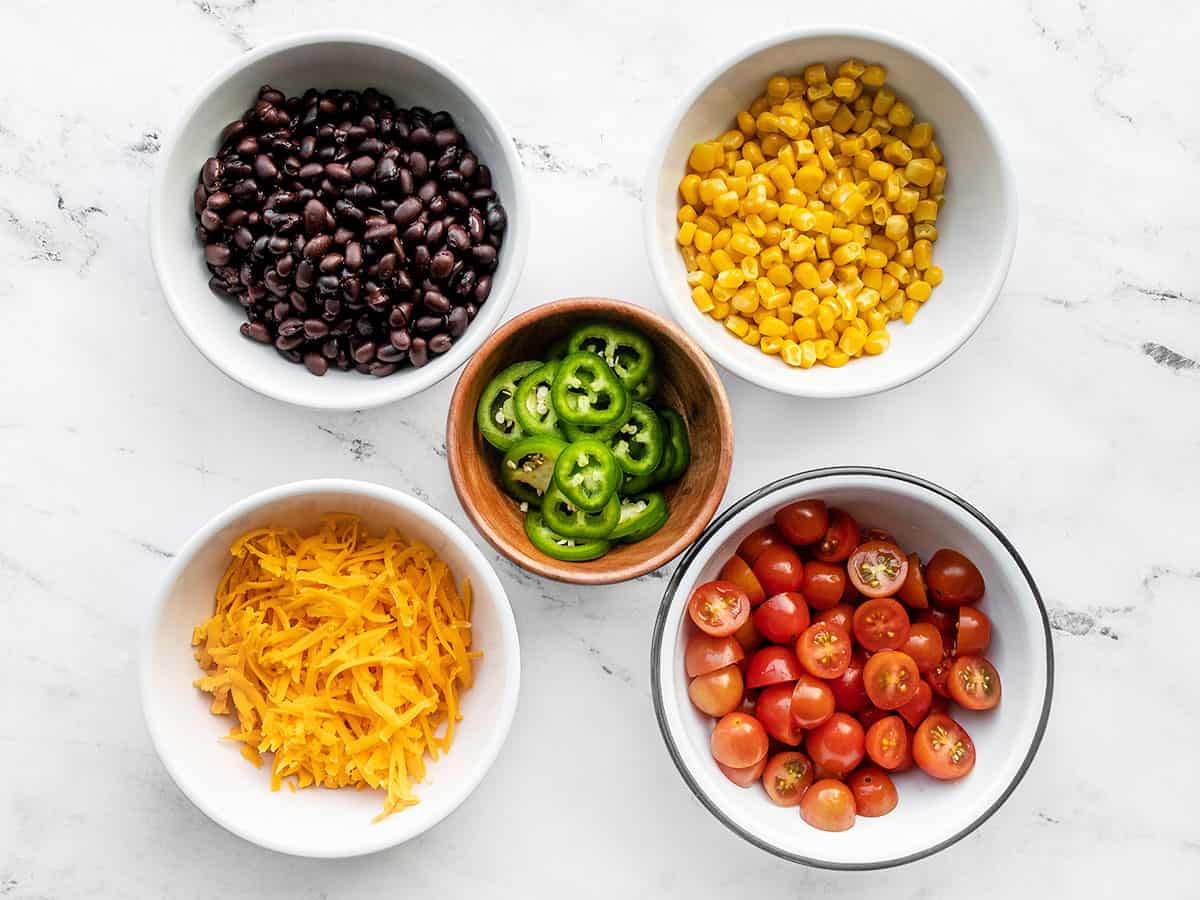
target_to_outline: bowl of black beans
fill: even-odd
[[[315,409],[364,409],[403,398],[431,386],[465,363],[502,319],[523,267],[529,226],[523,174],[514,143],[486,102],[456,74],[422,52],[375,34],[319,34],[288,38],[249,52],[212,79],[184,115],[166,147],[150,203],[150,238],[153,260],[168,304],[187,337],[223,373],[264,395]]]

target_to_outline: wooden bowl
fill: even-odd
[[[450,406],[447,424],[447,455],[451,477],[460,502],[475,526],[503,555],[525,569],[550,579],[579,584],[612,584],[644,575],[669,562],[696,539],[715,513],[725,492],[732,462],[733,430],[728,398],[714,366],[691,338],[673,323],[640,306],[616,300],[596,298],[571,298],[544,304],[515,317],[492,334],[470,360],[458,382]],[[604,557],[586,562],[562,562],[535,549],[524,532],[524,515],[498,484],[499,453],[482,439],[475,424],[475,412],[482,391],[495,374],[513,362],[539,358],[549,344],[582,323],[593,319],[608,320],[637,330],[654,342],[660,379],[657,403],[676,410],[686,422],[692,451],[691,464],[679,481],[662,488],[670,508],[670,519],[656,534],[635,544],[616,544]]]

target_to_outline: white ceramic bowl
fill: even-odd
[[[513,140],[485,100],[449,67],[422,51],[378,34],[324,32],[294,36],[266,44],[238,58],[206,82],[167,139],[150,200],[149,235],[152,258],[169,307],[186,335],[207,359],[234,380],[267,396],[310,408],[345,410],[369,408],[410,396],[440,381],[464,363],[501,321],[521,274],[529,240],[529,207],[523,171]],[[383,378],[331,369],[324,377],[313,376],[304,366],[285,361],[271,348],[242,337],[238,329],[244,317],[239,304],[216,297],[207,286],[210,277],[196,236],[192,196],[201,166],[217,150],[220,131],[253,104],[259,86],[269,83],[291,96],[310,88],[378,88],[404,106],[418,105],[450,112],[473,150],[492,171],[494,187],[509,217],[491,294],[463,336],[444,354],[418,369],[407,368]]]
[[[1010,264],[1016,238],[1017,202],[1015,179],[998,134],[972,90],[943,61],[900,38],[877,31],[845,26],[815,26],[755,44],[720,66],[686,95],[668,122],[648,172],[644,208],[647,245],[652,268],[673,315],[720,365],[746,380],[778,392],[816,399],[866,395],[899,386],[933,369],[964,344],[982,322],[999,294]],[[686,174],[686,161],[694,143],[710,140],[731,127],[734,115],[761,94],[768,77],[776,72],[795,73],[814,61],[834,65],[851,56],[888,67],[888,83],[915,108],[918,119],[931,121],[948,167],[946,198],[937,222],[936,261],[946,276],[911,327],[893,324],[891,348],[880,356],[856,360],[842,368],[793,369],[732,338],[720,323],[697,311],[691,299],[685,269],[676,241],[679,180]]]
[[[964,500],[929,482],[894,471],[864,468],[829,468],[793,475],[766,486],[740,500],[715,520],[681,560],[664,595],[653,635],[651,677],[655,709],[667,747],[684,780],[709,811],[746,840],[781,857],[819,867],[838,869],[875,869],[910,862],[941,850],[967,835],[998,809],[1020,781],[1038,749],[1049,713],[1053,680],[1053,656],[1048,620],[1034,581],[1017,553],[998,528]],[[826,833],[804,824],[796,809],[773,806],[760,786],[740,789],[722,775],[709,752],[712,721],[690,704],[683,661],[686,639],[693,629],[685,609],[694,587],[713,579],[746,534],[770,522],[776,509],[801,498],[820,498],[851,513],[860,523],[893,532],[900,544],[927,559],[937,548],[952,547],[965,553],[981,569],[987,588],[981,605],[994,623],[988,656],[1001,673],[1004,689],[1001,704],[989,712],[953,711],[975,742],[978,762],[970,775],[956,782],[939,782],[915,770],[895,776],[901,801],[892,814],[876,819],[859,817],[850,831]]]
[[[141,640],[139,667],[143,711],[155,749],[176,784],[197,807],[229,831],[269,849],[307,857],[345,857],[373,852],[403,843],[435,825],[468,797],[496,759],[511,726],[518,698],[520,661],[517,631],[507,596],[495,573],[475,544],[441,513],[406,494],[367,482],[330,479],[298,482],[263,491],[237,503],[201,528],[176,556],[158,592]],[[374,534],[393,527],[404,536],[427,543],[451,569],[458,583],[469,577],[473,590],[473,649],[482,651],[473,687],[462,695],[462,716],[451,751],[429,767],[426,782],[415,786],[420,802],[373,825],[384,799],[380,791],[307,789],[271,791],[269,765],[258,770],[241,757],[237,744],[223,740],[234,719],[210,713],[208,696],[192,686],[201,673],[191,647],[192,628],[212,614],[216,587],[228,564],[230,543],[250,528],[272,525],[312,528],[328,512],[357,513]]]

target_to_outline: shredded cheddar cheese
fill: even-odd
[[[460,715],[458,694],[472,685],[471,616],[471,586],[465,580],[461,597],[448,567],[426,545],[405,541],[392,531],[381,538],[370,538],[356,516],[338,514],[325,517],[315,535],[278,528],[256,529],[237,539],[231,547],[232,560],[218,588],[214,615],[193,630],[195,657],[206,674],[193,683],[212,696],[211,713],[238,717],[227,738],[241,743],[242,755],[259,767],[264,753],[272,753],[272,787],[367,787],[386,790],[383,811],[375,821],[418,801],[411,787],[424,779],[427,759],[449,751]]]

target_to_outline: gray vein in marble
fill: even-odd
[[[524,164],[534,171],[587,179],[604,178],[608,184],[635,200],[641,201],[643,194],[641,185],[634,179],[613,171],[612,167],[604,163],[590,165],[577,162],[568,158],[548,144],[530,141],[517,137],[514,141]]]
[[[1200,299],[1195,298],[1178,291],[1160,288],[1149,288],[1125,282],[1123,287],[1149,299],[1164,303],[1182,302],[1188,304],[1200,304]]]
[[[192,6],[207,18],[213,21],[220,30],[226,34],[243,50],[249,50],[254,46],[247,37],[244,26],[234,18],[239,14],[255,7],[258,0],[233,0],[233,2],[216,2],[216,0],[192,0]]]
[[[142,549],[158,557],[165,559],[174,559],[175,553],[165,549],[151,542],[133,538],[133,542]]]
[[[357,462],[361,462],[376,455],[377,449],[374,443],[333,429],[322,425],[317,425],[318,430],[332,437],[346,448]]]
[[[1084,610],[1076,610],[1060,608],[1049,608],[1048,614],[1051,630],[1074,636],[1084,636],[1095,633],[1113,640],[1119,640],[1119,634],[1108,624],[1102,620],[1109,617],[1127,615],[1135,611],[1133,606],[1100,606]]]
[[[1086,0],[1076,0],[1080,22],[1070,37],[1054,34],[1038,16],[1031,1],[1028,6],[1030,20],[1041,38],[1049,43],[1055,53],[1067,53],[1077,62],[1086,64],[1086,60],[1082,59],[1080,49],[1089,44],[1096,57],[1095,67],[1097,73],[1093,80],[1092,98],[1099,109],[1131,125],[1135,125],[1135,119],[1131,114],[1115,105],[1106,95],[1115,80],[1125,74],[1126,67],[1115,60],[1105,44],[1097,35],[1095,14]]]
[[[139,139],[127,145],[126,149],[132,154],[141,157],[149,157],[158,154],[161,149],[161,141],[160,132],[156,129],[148,129],[143,132]]]
[[[1140,344],[1141,352],[1157,364],[1178,372],[1200,368],[1200,363],[1161,344],[1147,341]]]
[[[0,552],[0,571],[19,577],[31,583],[44,590],[50,590],[50,584],[36,573],[26,567],[18,561]]]

